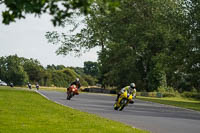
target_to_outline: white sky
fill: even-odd
[[[6,25],[2,24],[2,18],[0,15],[0,56],[5,56],[17,54],[19,57],[32,58],[39,60],[41,64],[45,67],[47,66],[45,65],[51,64],[59,65],[61,64],[66,66],[83,67],[85,61],[97,61],[97,53],[98,48],[96,48],[87,53],[85,53],[80,57],[74,57],[71,55],[65,56],[59,55],[58,57],[55,53],[55,52],[58,46],[52,45],[48,43],[46,38],[45,37],[45,33],[48,31],[63,31],[63,32],[67,30],[60,27],[54,27],[50,20],[51,17],[47,15],[43,15],[39,18],[32,15],[27,15],[25,19],[18,20],[14,23],[9,24],[11,25]],[[1,5],[0,7],[0,11],[3,11],[1,10]]]

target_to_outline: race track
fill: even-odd
[[[113,108],[114,101],[116,97],[99,94],[91,94],[81,93],[80,95],[73,97],[70,101],[66,99],[66,94],[62,92],[48,91],[38,91],[47,97],[51,100],[64,105],[77,109],[82,111],[96,114],[100,116],[125,123],[134,127],[143,129],[148,130],[154,133],[200,133],[200,113],[198,112],[174,107],[165,105],[138,100],[137,99],[133,105],[129,104],[129,106],[125,107],[123,111],[115,111]]]

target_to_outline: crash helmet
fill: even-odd
[[[76,78],[76,81],[79,82],[79,78]]]
[[[134,89],[136,87],[135,83],[131,83],[130,86],[130,88]]]

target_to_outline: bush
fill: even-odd
[[[156,95],[157,98],[162,98],[163,96],[163,94],[159,92],[157,92]]]
[[[89,84],[87,85],[94,86],[96,83],[97,81],[98,80],[93,77],[89,75],[82,75],[83,79]]]
[[[53,85],[59,87],[68,87],[69,82],[67,82],[67,77],[63,72],[59,71],[53,71],[52,73],[52,77]]]
[[[193,87],[191,90],[191,92],[196,93],[198,92],[197,89]]]
[[[163,93],[163,97],[176,97],[176,94],[174,93]]]
[[[73,80],[74,82],[76,78],[79,78],[80,80],[81,85],[84,86],[88,86],[88,83],[79,75],[72,69],[68,68],[66,68],[60,71],[62,72],[66,75],[67,79],[66,77],[66,82],[69,84],[73,82]]]
[[[183,97],[190,98],[200,99],[200,93],[194,92],[184,92],[180,95]]]
[[[170,93],[175,93],[174,88],[172,87],[166,87],[166,91]]]
[[[158,92],[163,94],[161,95],[164,97],[175,97],[179,95],[177,91],[175,92],[173,87],[165,86],[161,86],[159,87],[158,88]]]
[[[148,95],[150,97],[156,97],[157,96],[157,92],[149,92]]]
[[[141,92],[138,92],[137,91],[136,96],[141,96]]]
[[[143,96],[148,97],[149,95],[149,93],[147,92],[141,92],[141,96]]]
[[[164,93],[166,90],[167,89],[163,86],[159,86],[157,90],[159,91],[157,92]]]
[[[173,87],[165,86],[159,86],[157,90],[159,91],[157,92],[165,93],[166,92],[170,93],[174,93],[174,88]]]

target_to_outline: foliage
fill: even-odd
[[[15,85],[24,85],[28,80],[28,76],[23,67],[21,63],[19,58],[15,55],[14,56],[2,57],[0,59],[0,79],[4,81],[8,84],[12,83],[11,82]]]
[[[165,92],[174,93],[175,92],[173,87],[165,86],[161,86],[159,87],[158,88],[158,92],[164,93]]]
[[[90,75],[94,77],[98,77],[99,71],[98,63],[97,62],[87,61],[88,62],[84,62],[84,73]]]
[[[65,66],[63,65],[59,65],[55,66],[53,63],[52,65],[47,65],[47,69],[54,70],[61,70],[65,68]]]
[[[165,92],[167,93],[163,93],[163,97],[176,97],[176,94],[175,93],[171,93]]]
[[[42,14],[47,13],[51,15],[53,17],[52,22],[54,26],[58,25],[62,25],[64,20],[68,17],[69,17],[73,14],[75,14],[77,9],[79,9],[81,13],[88,14],[86,13],[90,12],[90,7],[93,3],[93,2],[97,0],[64,0],[66,1],[60,0],[37,0],[39,1],[33,0],[28,0],[30,1],[22,0],[0,0],[0,4],[4,4],[6,6],[6,10],[2,12],[3,19],[3,23],[6,24],[10,24],[8,23],[13,22],[17,19],[21,19],[26,17],[24,16],[27,14],[33,14],[37,16],[39,16]],[[117,8],[118,2],[118,0],[112,1],[114,0],[103,0],[106,10],[114,9]]]
[[[103,86],[116,86],[120,88],[133,82],[135,82],[139,91],[142,88],[148,91],[154,91],[160,86],[171,86],[176,89],[189,90],[193,87],[200,89],[199,78],[200,60],[199,35],[200,31],[199,26],[200,21],[199,14],[200,4],[194,0],[189,1],[181,0],[164,0],[149,0],[145,1],[137,0],[121,0],[119,6],[120,10],[115,10],[109,13],[104,12],[104,4],[99,1],[92,5],[91,11],[84,21],[85,27],[78,33],[74,35],[68,36],[65,34],[60,35],[52,33],[52,38],[50,35],[48,39],[53,39],[61,40],[61,46],[57,52],[59,54],[68,54],[71,52],[81,52],[81,48],[89,49],[100,46],[102,48],[99,54],[98,64],[99,63],[100,76],[99,80]]]
[[[75,67],[77,68],[70,67],[66,67],[63,65],[57,65],[57,66],[53,64],[51,65],[47,65],[47,68],[45,68],[41,65],[39,61],[32,59],[28,59],[14,55],[15,56],[1,57],[0,58],[0,79],[4,81],[9,84],[11,82],[15,84],[13,85],[24,85],[28,83],[26,82],[31,82],[32,84],[39,83],[39,85],[44,86],[48,86],[67,87],[77,78],[79,78],[81,83],[83,86],[94,85],[97,81],[98,80],[94,77],[85,73],[84,72],[84,68]]]
[[[31,58],[31,59],[20,58],[24,69],[28,75],[29,76],[29,80],[35,82],[41,82],[41,79],[43,79],[45,75],[45,71],[41,64],[40,65],[39,61],[35,60]]]
[[[180,95],[183,97],[189,98],[200,99],[200,93],[194,92],[184,92]]]
[[[68,84],[70,83],[66,82],[67,78],[66,74],[65,74],[61,71],[53,71],[52,73],[52,77],[53,85],[60,87],[68,87]]]
[[[86,86],[88,86],[88,84],[83,78],[78,75],[75,71],[68,68],[65,69],[61,71],[67,76],[67,80],[65,81],[69,84],[68,85],[72,82],[76,80],[76,78],[79,78],[81,85]]]
[[[170,86],[181,92],[184,91],[192,91],[193,87],[200,91],[200,25],[200,12],[199,14],[200,4],[198,0],[192,0],[188,1],[184,0],[145,0],[128,0],[114,1],[110,0],[106,1],[93,0],[79,1],[51,1],[45,0],[38,2],[27,3],[26,1],[21,1],[17,4],[14,0],[6,0],[0,2],[6,5],[7,9],[3,14],[5,24],[15,20],[15,18],[23,18],[26,13],[36,14],[37,15],[48,12],[55,17],[53,21],[55,25],[71,26],[71,23],[74,27],[70,30],[72,34],[61,33],[60,35],[57,31],[47,33],[46,37],[50,43],[59,44],[60,46],[56,53],[66,55],[70,53],[74,53],[78,55],[95,47],[100,47],[98,62],[98,78],[103,87],[110,86],[116,86],[120,88],[127,85],[131,82],[135,82],[138,90],[144,89],[150,92],[157,90],[157,88],[161,86],[163,87]],[[79,22],[73,22],[82,17],[81,22],[83,27],[78,33],[74,31],[79,27]],[[88,15],[84,17],[81,16],[84,11]],[[71,10],[69,9],[80,9],[79,11]],[[71,16],[72,18],[65,19],[67,16]],[[113,8],[119,8],[119,10],[113,10]],[[97,75],[92,72],[92,76]],[[63,67],[58,69],[61,70],[65,68]],[[52,69],[57,69],[52,66]]]
[[[166,88],[162,86],[161,86],[159,87],[158,88],[158,92],[164,93],[166,90]]]
[[[52,82],[53,77],[52,79],[52,75],[51,71],[47,70],[46,70],[44,74],[44,76],[42,80],[41,81],[41,85],[46,86],[51,86],[53,81]]]
[[[68,67],[73,70],[77,73],[77,74],[81,76],[85,74],[84,72],[84,68],[80,67]]]
[[[97,79],[96,78],[91,76],[92,75],[84,75],[82,76],[84,79],[88,84],[88,85],[92,86],[96,85],[97,81]]]

